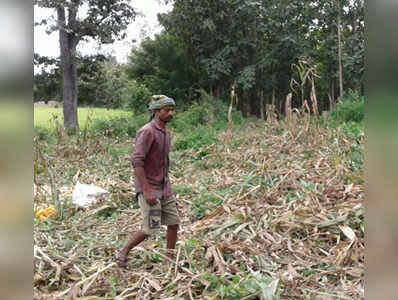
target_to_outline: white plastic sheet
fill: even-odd
[[[99,198],[109,193],[108,191],[97,186],[90,184],[92,185],[83,184],[78,181],[76,182],[72,196],[72,203],[78,206],[86,208],[93,204],[97,202]]]

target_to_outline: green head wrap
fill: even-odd
[[[152,111],[156,109],[160,109],[167,106],[175,106],[175,103],[173,99],[168,97],[164,95],[153,95],[151,101],[149,105],[149,110]]]

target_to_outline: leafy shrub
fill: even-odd
[[[70,127],[72,128],[67,128],[66,132],[68,136],[75,136],[78,132],[79,131],[77,127]]]
[[[207,125],[209,121],[209,114],[207,110],[207,107],[203,107],[196,103],[191,106],[190,108],[183,112],[176,112],[173,120],[170,124],[170,127],[174,129],[178,132],[183,132],[187,130],[187,128],[193,128],[202,125]]]
[[[130,81],[127,85],[123,92],[122,97],[122,104],[123,108],[127,110],[131,110],[135,113],[143,113],[147,111],[147,108],[151,98],[151,93],[148,88],[144,85],[134,81]]]
[[[48,140],[50,137],[52,133],[50,129],[44,127],[36,126],[35,125],[34,131],[35,135],[39,137],[39,140]]]
[[[184,111],[178,111],[178,107],[173,121],[169,126],[179,132],[184,132],[188,127],[192,130],[198,126],[209,126],[216,130],[219,130],[225,128],[228,122],[228,111],[229,107],[226,103],[219,99],[217,99],[208,94],[204,90],[200,90],[200,94],[201,94],[199,102],[193,104]],[[232,119],[235,125],[242,124],[243,120],[242,114],[235,109],[232,109]]]
[[[218,141],[215,132],[215,130],[204,126],[200,126],[199,128],[190,127],[185,130],[180,134],[179,134],[175,143],[174,144],[174,148],[177,150],[184,150],[192,148],[197,151],[201,147],[215,143]]]
[[[214,125],[217,129],[221,124],[221,127],[228,122],[228,116],[229,104],[220,99],[217,99],[207,93],[202,89],[199,91],[201,95],[199,100],[206,105],[213,106],[214,115],[215,119],[214,121]],[[233,107],[231,116],[234,124],[238,125],[243,122],[243,117],[241,113],[234,108]]]
[[[135,137],[136,133],[148,120],[148,114],[142,114],[132,117],[123,117],[110,119],[108,120],[104,119],[100,119],[94,120],[92,125],[90,126],[89,131],[92,135],[103,135],[109,137],[119,138],[125,136],[131,137]]]
[[[217,295],[219,299],[228,299],[232,300],[245,299],[264,299],[275,300],[280,299],[280,292],[278,289],[278,281],[272,278],[262,274],[259,271],[248,274],[240,275],[237,274],[233,275],[228,275],[220,277],[210,273],[205,273],[204,276],[210,283],[208,289],[214,291]]]
[[[192,213],[195,220],[201,219],[210,213],[220,205],[222,204],[222,200],[221,198],[210,195],[204,194],[206,193],[201,193],[199,197],[193,200]]]
[[[364,97],[360,95],[356,92],[351,91],[343,98],[337,103],[335,109],[330,113],[331,121],[332,123],[355,122],[362,122],[364,118]]]
[[[351,122],[348,122],[344,123],[342,127],[345,133],[357,139],[358,138],[362,135],[364,134],[364,124],[350,121]]]

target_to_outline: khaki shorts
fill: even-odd
[[[165,200],[157,199],[157,204],[150,206],[144,198],[143,194],[139,194],[138,199],[139,205],[141,209],[141,213],[143,220],[142,226],[141,230],[146,234],[151,235],[155,233],[159,230],[161,225],[176,225],[180,223],[179,215],[177,209],[175,198],[171,197]]]

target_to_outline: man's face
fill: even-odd
[[[157,112],[159,119],[165,123],[167,123],[172,120],[174,111],[174,106],[167,106],[157,111]]]

